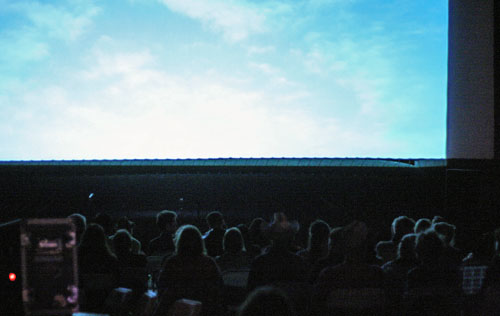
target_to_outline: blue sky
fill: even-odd
[[[261,157],[352,157],[441,158],[445,157],[446,121],[447,1],[371,0],[269,0],[167,0],[93,1],[85,0],[57,1],[0,1],[0,160]]]

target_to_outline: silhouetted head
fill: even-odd
[[[401,240],[398,246],[397,254],[398,258],[409,261],[412,261],[416,259],[415,248],[416,241],[417,237],[417,234],[406,234]]]
[[[425,231],[431,227],[432,225],[432,223],[430,219],[426,218],[421,218],[415,223],[414,232],[415,233],[417,234]]]
[[[402,237],[407,234],[412,233],[414,232],[415,222],[414,220],[406,216],[399,216],[393,220],[391,228],[392,237],[392,241],[396,244],[398,244]]]
[[[343,227],[334,227],[330,232],[329,238],[330,254],[342,254],[342,256],[345,252],[344,242],[343,235]]]
[[[319,247],[326,244],[327,246],[330,233],[330,227],[324,220],[318,219],[310,224],[309,228],[308,249]]]
[[[435,231],[429,230],[418,235],[415,246],[415,252],[419,260],[424,264],[432,265],[433,264],[437,264],[443,252],[444,244],[442,240]]]
[[[106,236],[103,228],[98,224],[92,223],[87,228],[84,234],[83,234],[80,246],[81,249],[85,249],[90,252],[101,253],[105,252],[110,253],[109,249],[106,242],[107,236]]]
[[[77,243],[79,244],[82,236],[86,229],[87,225],[86,221],[86,217],[81,214],[77,213],[75,213],[68,216],[71,219],[75,226]]]
[[[163,210],[156,215],[156,222],[157,226],[160,230],[161,231],[169,231],[173,232],[176,231],[177,227],[177,215],[175,212],[167,210]]]
[[[224,224],[224,219],[222,213],[221,213],[217,211],[212,211],[214,212],[210,212],[206,217],[206,221],[210,229],[219,229],[223,228]]]
[[[243,239],[245,245],[248,245],[249,240],[249,228],[244,224],[238,224],[237,227],[239,229]]]
[[[253,219],[249,227],[249,236],[250,242],[251,242],[260,246],[260,247],[264,247],[268,244],[268,240],[267,239],[262,232],[262,228],[265,223],[266,223],[264,219],[260,217]]]
[[[290,242],[294,237],[300,228],[299,222],[295,220],[289,221],[286,215],[282,212],[277,212],[273,214],[273,220],[268,224],[264,223],[261,227],[263,234],[272,241],[274,249],[288,250]]]
[[[123,229],[124,229],[131,233],[132,235],[135,224],[133,221],[129,220],[127,216],[122,216],[124,217],[120,217],[117,222],[116,227],[118,230]]]
[[[223,246],[224,252],[230,253],[234,254],[245,250],[245,247],[242,235],[239,229],[235,227],[233,227],[225,231],[225,233],[223,239]]]
[[[132,241],[130,233],[127,230],[123,229],[119,229],[115,234],[113,238],[113,246],[117,254],[124,254],[130,252],[131,247],[132,245]]]
[[[258,288],[248,295],[247,299],[242,304],[239,309],[238,316],[294,316],[295,312],[287,296],[279,289],[267,286]]]
[[[446,222],[446,220],[441,216],[437,215],[435,216],[434,216],[432,220],[432,224],[434,224],[442,222]]]
[[[444,242],[446,246],[454,246],[455,231],[456,227],[454,225],[444,222],[440,222],[432,225],[432,229],[437,232]]]
[[[377,259],[381,260],[383,264],[394,259],[396,255],[396,247],[392,241],[379,241],[376,245],[375,250]]]
[[[316,257],[316,259],[310,259],[312,260],[316,260],[323,256],[327,254],[329,244],[330,226],[323,220],[318,219],[310,224],[309,228],[308,247],[307,247],[312,258]]]
[[[195,257],[204,254],[206,254],[206,250],[204,244],[201,233],[197,227],[192,225],[182,225],[177,231],[175,235],[176,253],[181,256]]]

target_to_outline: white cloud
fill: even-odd
[[[249,65],[251,68],[256,69],[265,74],[270,75],[274,75],[279,73],[279,69],[267,63],[260,63],[253,62],[249,63]]]
[[[27,2],[16,2],[8,8],[27,17],[32,24],[27,27],[32,27],[43,35],[58,39],[73,41],[78,39],[92,23],[92,20],[101,10],[90,2],[81,2],[77,5],[72,4],[66,7],[62,6],[56,6],[52,4],[42,3],[35,1]]]
[[[56,41],[65,41],[69,42],[78,40],[82,35],[92,24],[92,20],[100,10],[90,2],[71,2],[79,4],[65,7],[33,1],[15,1],[0,3],[0,13],[7,15],[11,19],[10,23],[5,25],[0,34],[0,69],[16,72],[32,62],[40,61],[50,56]]]
[[[232,80],[218,80],[214,74],[187,78],[179,74],[171,74],[155,66],[155,57],[146,51],[122,53],[108,53],[98,50],[89,59],[87,75],[75,74],[75,79],[37,88],[26,86],[24,91],[17,91],[18,97],[8,100],[17,106],[10,108],[10,119],[0,124],[0,141],[5,144],[10,143],[5,137],[16,139],[16,145],[3,147],[0,151],[0,159],[12,159],[13,146],[26,147],[23,157],[14,157],[20,159],[145,158],[260,157],[329,156],[375,155],[389,146],[377,138],[380,134],[370,122],[344,122],[333,118],[316,116],[305,107],[297,107],[297,102],[302,102],[309,96],[301,93],[276,95],[272,92],[251,90],[227,84]],[[352,129],[350,125],[363,126],[358,130]]]
[[[191,18],[199,20],[207,26],[224,34],[225,38],[231,41],[239,41],[245,39],[251,34],[263,32],[266,28],[265,23],[265,11],[244,1],[224,0],[161,0],[168,8],[175,12],[183,14]]]
[[[275,51],[275,47],[273,46],[250,46],[248,49],[248,54],[251,55],[263,54],[270,53]]]

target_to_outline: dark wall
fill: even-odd
[[[334,225],[342,225],[356,218],[365,220],[386,229],[394,217],[403,214],[418,217],[444,213],[445,197],[445,168],[411,168],[341,167],[335,168],[290,168],[253,170],[249,173],[242,170],[235,172],[230,168],[211,172],[167,173],[131,174],[127,172],[95,175],[91,172],[81,173],[25,172],[18,170],[11,173],[4,173],[0,179],[1,216],[3,221],[18,217],[50,217],[65,216],[73,212],[83,213],[90,217],[103,211],[118,215],[126,215],[132,218],[151,217],[159,210],[172,209],[187,217],[203,217],[208,211],[219,210],[225,214],[229,223],[247,222],[258,215],[269,219],[274,211],[282,211],[306,224],[319,216]],[[93,198],[88,198],[90,193],[94,193]]]
[[[498,211],[500,204],[500,169],[495,161],[460,161],[450,160],[447,167],[430,167],[390,168],[386,167],[276,168],[224,168],[196,170],[171,169],[167,172],[137,173],[129,168],[111,169],[101,168],[98,172],[90,167],[79,171],[62,169],[43,169],[3,168],[0,173],[0,223],[15,218],[66,216],[74,212],[79,212],[91,217],[97,212],[107,212],[116,217],[125,215],[144,225],[145,229],[136,229],[139,239],[146,241],[157,232],[154,227],[154,217],[157,211],[164,209],[176,210],[180,215],[180,222],[196,223],[205,229],[203,218],[209,211],[218,210],[224,212],[229,226],[244,222],[249,223],[252,218],[259,216],[269,219],[275,211],[284,211],[290,218],[298,219],[304,228],[317,217],[327,220],[333,226],[343,225],[354,219],[365,220],[380,239],[389,238],[391,222],[395,216],[407,215],[416,219],[440,214],[459,227],[459,240],[478,231],[490,230],[500,226]],[[88,198],[90,193],[94,193],[93,198]]]

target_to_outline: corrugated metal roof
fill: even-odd
[[[0,166],[146,166],[159,167],[163,166],[182,167],[257,167],[394,167],[410,168],[421,167],[442,167],[446,166],[446,159],[395,159],[373,158],[219,158],[215,159],[159,159],[105,160],[66,160],[22,161],[0,161]]]

